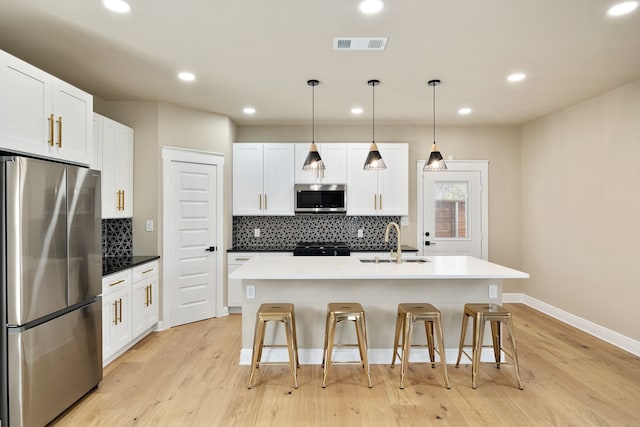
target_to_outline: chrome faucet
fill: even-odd
[[[398,264],[402,263],[401,237],[400,226],[394,222],[390,222],[387,226],[385,232],[384,241],[389,243],[389,231],[392,226],[395,227],[397,234],[397,248],[395,252],[391,248],[390,257],[391,259],[395,259]]]

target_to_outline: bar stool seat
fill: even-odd
[[[510,312],[500,305],[492,303],[469,303],[464,306],[463,320],[462,324],[459,351],[455,368],[459,367],[460,360],[463,353],[472,361],[472,388],[476,389],[476,379],[481,357],[481,351],[483,347],[483,342],[485,322],[490,322],[492,334],[492,345],[498,370],[501,364],[501,351],[512,359],[519,389],[522,390],[523,388],[519,373],[516,343],[513,331],[512,317]],[[471,346],[472,352],[471,356],[463,349],[468,346],[465,342],[466,331],[469,317],[473,318],[473,342]],[[501,341],[501,325],[505,323],[511,344],[511,354],[504,350]]]
[[[260,364],[278,365],[289,364],[292,376],[294,388],[298,388],[296,368],[299,368],[297,337],[295,321],[294,305],[289,303],[265,303],[260,306],[256,314],[256,321],[253,346],[252,363],[248,388],[251,389],[255,371],[259,368]],[[264,345],[264,341],[266,326],[268,321],[275,321],[284,323],[284,328],[287,341],[287,345]],[[288,363],[272,362],[261,362],[262,352],[265,347],[288,348],[289,359]]]
[[[327,309],[323,358],[323,374],[322,387],[325,388],[330,364],[361,364],[365,370],[369,388],[372,387],[368,358],[368,351],[366,333],[366,322],[364,309],[360,303],[329,303]],[[343,321],[354,321],[358,344],[334,344],[336,325]],[[343,362],[336,362],[332,360],[334,347],[358,347],[360,356],[360,361]]]
[[[442,328],[441,315],[440,311],[432,305],[427,303],[402,303],[398,305],[395,336],[394,340],[393,357],[391,364],[392,369],[395,365],[396,356],[401,360],[401,377],[400,388],[403,389],[406,374],[408,370],[410,350],[413,347],[428,348],[429,355],[432,367],[435,367],[435,351],[439,354],[442,371],[446,388],[450,388],[446,362]],[[411,344],[411,339],[414,322],[419,321],[424,322],[427,341],[427,345],[421,345]],[[437,337],[438,343],[438,349],[436,350],[434,344],[434,330]],[[401,355],[398,353],[399,341],[402,337],[401,350]]]

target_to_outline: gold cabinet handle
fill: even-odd
[[[116,301],[115,300],[113,304],[114,306],[114,322],[113,320],[114,325],[117,325],[118,323],[118,302]]]
[[[52,113],[48,119],[49,123],[49,140],[48,142],[51,147],[55,146],[54,145],[54,116]]]
[[[152,305],[153,304],[152,289],[152,284],[150,284],[149,287],[149,305]]]
[[[125,190],[122,190],[122,209],[124,212],[125,208]]]
[[[378,195],[374,194],[374,210],[377,210],[377,196]]]
[[[149,305],[149,286],[145,286],[145,306],[148,307]]]
[[[58,142],[57,144],[59,148],[62,148],[62,118],[60,115],[59,118],[56,122],[58,123]]]
[[[262,210],[262,194],[259,194],[259,210]]]
[[[120,297],[119,302],[119,321],[121,324],[122,320],[122,300]]]
[[[252,259],[249,257],[235,257],[234,260],[239,261],[246,261]]]
[[[382,204],[382,194],[379,194],[379,209],[381,210],[383,209]]]
[[[123,279],[122,279],[118,281],[110,284],[108,285],[109,287],[117,285],[126,281]]]
[[[154,268],[149,268],[151,269],[148,269],[142,272],[142,274],[144,274],[154,271]]]
[[[265,211],[268,210],[267,203],[267,194],[265,194],[264,197],[264,207]]]

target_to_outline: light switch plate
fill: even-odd
[[[145,225],[145,231],[148,232],[152,232],[154,229],[154,221],[152,220],[146,220]]]

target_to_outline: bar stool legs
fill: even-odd
[[[423,321],[425,326],[427,341],[427,345],[413,345],[413,347],[427,347],[432,367],[435,367],[435,359],[434,330],[438,341],[438,353],[440,357],[440,362],[446,388],[450,388],[445,355],[441,317],[440,311],[436,309],[433,305],[424,303],[406,303],[398,305],[398,311],[396,325],[396,331],[394,340],[393,357],[391,364],[392,369],[395,365],[396,356],[401,359],[401,379],[400,388],[404,389],[404,381],[408,370],[410,349],[412,348],[411,341],[413,326],[416,321]],[[401,357],[398,353],[398,349],[400,337],[402,337],[402,342],[401,346],[402,352]]]
[[[478,369],[480,364],[485,326],[486,322],[490,322],[492,334],[492,345],[497,368],[500,369],[501,359],[501,350],[512,359],[519,389],[523,389],[519,371],[516,342],[513,332],[512,317],[510,312],[499,305],[486,303],[487,304],[465,304],[461,332],[458,356],[455,368],[459,367],[460,360],[463,353],[472,360],[472,388],[476,388],[476,381]],[[467,326],[470,317],[473,318],[473,329],[472,356],[464,351]],[[501,347],[501,326],[504,322],[511,342],[511,354]]]
[[[372,385],[368,359],[368,355],[365,312],[361,304],[355,303],[329,303],[327,311],[323,360],[322,364],[323,370],[323,374],[322,387],[325,388],[330,366],[332,364],[352,364],[356,363],[361,364],[364,369],[368,382],[368,387],[371,389]],[[357,344],[334,344],[336,325],[345,320],[354,321],[357,340]],[[358,347],[360,357],[360,361],[352,362],[335,362],[332,360],[334,347]]]
[[[258,369],[261,363],[262,353],[264,347],[288,347],[289,362],[294,388],[298,388],[296,368],[299,368],[299,363],[294,308],[293,304],[262,304],[259,308],[256,314],[256,322],[254,335],[252,361],[251,369],[248,388],[251,389],[256,369]],[[287,345],[264,345],[264,340],[267,321],[275,321],[284,323],[285,334],[287,341]],[[278,362],[262,362],[262,364],[283,364]]]

